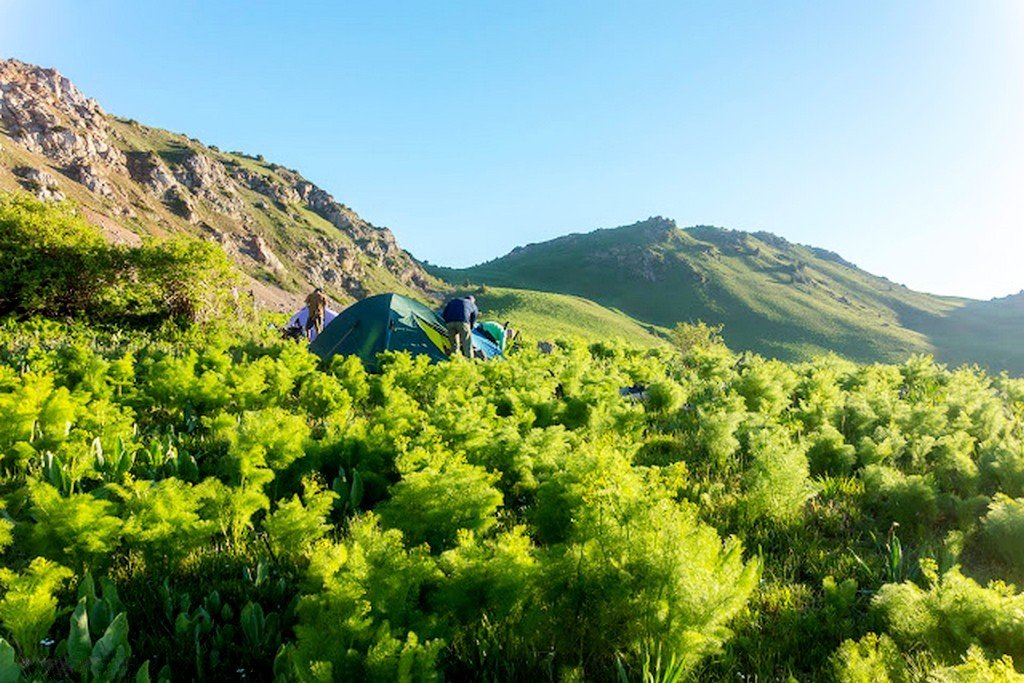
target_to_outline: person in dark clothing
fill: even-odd
[[[459,352],[467,358],[473,358],[472,339],[471,331],[477,320],[478,312],[474,297],[471,295],[463,298],[456,298],[449,301],[443,311],[442,316],[445,321],[449,340],[452,346],[452,354]]]

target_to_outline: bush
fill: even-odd
[[[846,443],[841,432],[830,424],[824,424],[819,432],[808,436],[811,444],[807,452],[811,473],[818,476],[825,475],[841,476],[850,474],[857,460],[856,449],[851,445]]]
[[[840,683],[909,683],[910,675],[907,665],[898,648],[891,638],[884,634],[869,633],[858,641],[848,640],[844,642],[832,657],[835,680]]]
[[[783,428],[762,428],[748,436],[750,464],[743,476],[743,510],[748,523],[752,523],[763,517],[773,524],[784,526],[795,523],[800,517],[805,504],[816,492],[816,488],[809,479],[808,463],[802,445],[793,441]]]
[[[577,653],[571,661],[589,671],[611,671],[616,651],[637,660],[654,645],[668,657],[674,657],[681,670],[690,671],[704,656],[719,649],[726,633],[725,624],[744,606],[761,571],[758,561],[743,563],[741,546],[734,538],[723,542],[714,529],[698,521],[692,508],[672,503],[669,491],[653,483],[648,484],[621,454],[607,448],[594,448],[579,452],[539,488],[536,512],[539,537],[551,546],[542,554],[541,595],[532,617],[544,623],[544,633],[558,653]]]
[[[52,204],[41,202],[25,194],[11,195],[0,194],[0,259],[5,265],[0,271],[0,314],[15,312],[65,316],[84,311],[99,312],[104,297],[115,287],[117,252],[108,248],[99,232],[78,215],[69,203]]]
[[[886,584],[873,599],[872,607],[887,626],[887,630],[900,645],[908,649],[922,644],[942,662],[952,664],[958,662],[971,646],[979,646],[989,657],[1000,658],[1007,654],[1018,662],[1024,662],[1024,594],[1017,593],[1013,587],[999,582],[994,582],[985,587],[966,577],[955,567],[939,577],[934,568],[926,565],[923,571],[933,579],[930,588],[923,589],[912,583]]]
[[[724,347],[724,342],[722,336],[723,324],[710,325],[701,320],[694,323],[678,323],[671,332],[671,338],[675,346],[684,354],[688,354],[694,351],[706,350]]]
[[[919,475],[906,475],[894,468],[878,465],[865,467],[861,475],[864,482],[867,507],[876,514],[881,530],[885,530],[894,522],[900,525],[901,531],[919,538],[938,522],[938,508],[937,493],[929,478]]]
[[[982,521],[983,536],[984,545],[990,555],[1000,559],[1009,566],[1016,568],[1024,576],[1024,498],[1013,499],[999,493],[991,503],[987,514]]]
[[[98,230],[86,222],[69,203],[44,203],[29,196],[0,194],[0,260],[6,265],[0,273],[0,314],[41,315],[55,317],[83,317],[98,321],[135,320],[157,324],[168,318],[194,323],[225,314],[231,304],[230,290],[238,277],[222,249],[214,244],[183,236],[130,248],[107,244]]]
[[[670,413],[680,408],[685,399],[685,394],[679,385],[669,380],[663,380],[650,384],[647,389],[647,398],[646,405],[649,410],[656,413]]]
[[[380,519],[385,526],[400,529],[410,544],[427,543],[435,553],[453,547],[460,529],[482,534],[496,524],[495,513],[504,498],[494,486],[498,477],[479,467],[466,463],[456,456],[419,452],[400,458],[399,467],[403,472],[402,479],[391,488],[392,497],[379,508]]]
[[[41,643],[56,619],[58,603],[55,594],[67,580],[73,576],[73,571],[40,557],[36,557],[24,572],[19,574],[5,568],[0,568],[0,583],[6,590],[0,601],[0,621],[11,634],[23,655],[31,658],[39,655]]]

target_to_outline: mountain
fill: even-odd
[[[466,269],[432,268],[432,272],[454,283],[472,283],[573,294],[621,311],[645,323],[671,328],[676,322],[700,320],[724,324],[724,337],[731,347],[790,360],[830,351],[861,361],[900,361],[912,353],[931,353],[939,360],[955,364],[973,362],[1024,373],[1024,346],[1015,343],[1024,331],[1024,295],[1009,301],[982,302],[920,293],[862,270],[831,251],[795,244],[767,232],[752,233],[705,226],[681,229],[670,219],[655,217],[632,225],[567,236],[518,248],[503,257]]]
[[[290,311],[312,285],[321,285],[342,304],[380,291],[397,291],[428,299],[439,284],[397,243],[391,231],[374,226],[295,171],[241,152],[225,152],[188,137],[110,115],[58,72],[13,60],[0,60],[0,190],[27,190],[46,200],[71,199],[78,203],[86,219],[100,227],[111,240],[130,243],[181,232],[216,240],[250,278],[253,295],[270,307]]]

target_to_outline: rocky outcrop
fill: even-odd
[[[95,101],[85,97],[70,81],[55,70],[36,67],[14,60],[0,61],[0,121],[17,143],[31,151],[53,160],[57,165],[67,167],[85,166],[121,170],[125,169],[125,156],[114,144],[106,114]]]
[[[238,195],[236,185],[229,177],[223,164],[202,153],[191,152],[184,157],[181,164],[174,168],[174,175],[180,184],[192,191],[197,197],[208,202],[212,209],[246,225],[251,222],[251,217],[247,215],[246,205]]]
[[[189,222],[194,223],[198,221],[198,217],[194,200],[189,192],[180,186],[174,185],[165,192],[163,199],[165,205],[175,214]]]
[[[275,177],[237,166],[229,170],[230,176],[244,186],[268,198],[280,206],[296,203],[301,203],[343,232],[350,235],[375,266],[388,269],[411,288],[429,289],[429,278],[419,265],[399,247],[391,230],[371,225],[346,206],[336,201],[332,195],[288,169],[277,168]],[[357,261],[342,249],[340,254],[332,255],[331,247],[325,246],[300,255],[298,259],[304,263],[307,276],[313,282],[337,283],[356,297],[366,290],[358,283],[364,275]]]
[[[111,186],[103,176],[102,172],[94,165],[84,159],[80,159],[73,162],[64,169],[67,176],[83,185],[91,191],[103,197],[111,198],[116,194]]]
[[[270,248],[266,241],[262,236],[253,234],[248,241],[249,252],[256,261],[264,265],[277,272],[284,272],[286,269],[284,265],[274,252]]]
[[[162,196],[177,183],[175,177],[155,152],[134,153],[127,156],[127,168],[131,178],[157,196]]]
[[[301,198],[310,209],[338,228],[344,230],[354,229],[354,218],[358,218],[348,209],[334,200],[333,196],[309,182],[301,182],[295,188]]]
[[[45,201],[61,201],[65,199],[64,193],[60,191],[58,183],[55,177],[49,173],[40,169],[29,167],[19,167],[12,170],[21,181],[22,185],[39,199]]]
[[[295,203],[300,201],[300,197],[294,188],[274,180],[269,176],[254,172],[243,168],[237,167],[231,170],[231,176],[245,186],[254,191],[271,199],[279,204]]]

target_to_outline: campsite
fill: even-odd
[[[95,677],[176,679],[271,678],[398,679],[605,680],[653,675],[719,680],[744,672],[846,679],[865,667],[902,676],[912,667],[939,676],[1010,675],[1023,646],[1018,593],[993,578],[1020,582],[1019,519],[1022,381],[944,369],[921,357],[899,366],[860,366],[834,358],[796,365],[737,355],[716,344],[679,351],[560,341],[549,355],[524,345],[502,362],[431,361],[430,354],[384,351],[373,373],[355,355],[337,354],[327,361],[259,326],[130,334],[39,321],[2,328],[5,557],[0,617],[25,672],[84,671]],[[639,384],[648,388],[643,402],[622,398],[618,389]]]
[[[798,364],[730,350],[712,325],[678,325],[669,344],[648,347],[607,340],[525,338],[491,360],[448,357],[437,308],[394,293],[370,296],[341,310],[313,342],[282,337],[288,316],[247,311],[224,294],[232,276],[216,250],[175,250],[191,272],[222,273],[181,301],[176,321],[117,316],[118,282],[103,269],[139,258],[130,251],[97,260],[89,226],[71,213],[22,199],[0,204],[0,222],[11,228],[31,215],[34,234],[66,241],[62,270],[34,257],[30,240],[19,253],[25,279],[42,267],[56,287],[29,297],[23,288],[3,291],[25,313],[0,322],[0,449],[2,464],[0,672],[17,679],[162,680],[719,680],[741,676],[858,680],[864,670],[892,678],[1012,679],[1024,653],[1021,612],[1024,380],[968,367],[948,369],[921,355],[897,365],[857,364],[834,355]],[[163,271],[139,269],[135,280],[140,288]],[[91,295],[65,299],[63,282]],[[59,309],[72,320],[46,317]]]
[[[405,351],[413,355],[422,355],[432,361],[447,360],[452,350],[443,321],[438,314],[425,305],[400,294],[384,293],[363,299],[347,308],[329,322],[322,333],[310,343],[310,351],[326,362],[338,355],[351,355],[360,358],[369,369],[377,368],[377,355],[385,351]],[[473,346],[486,360],[502,355],[499,346],[479,328],[473,328]]]

